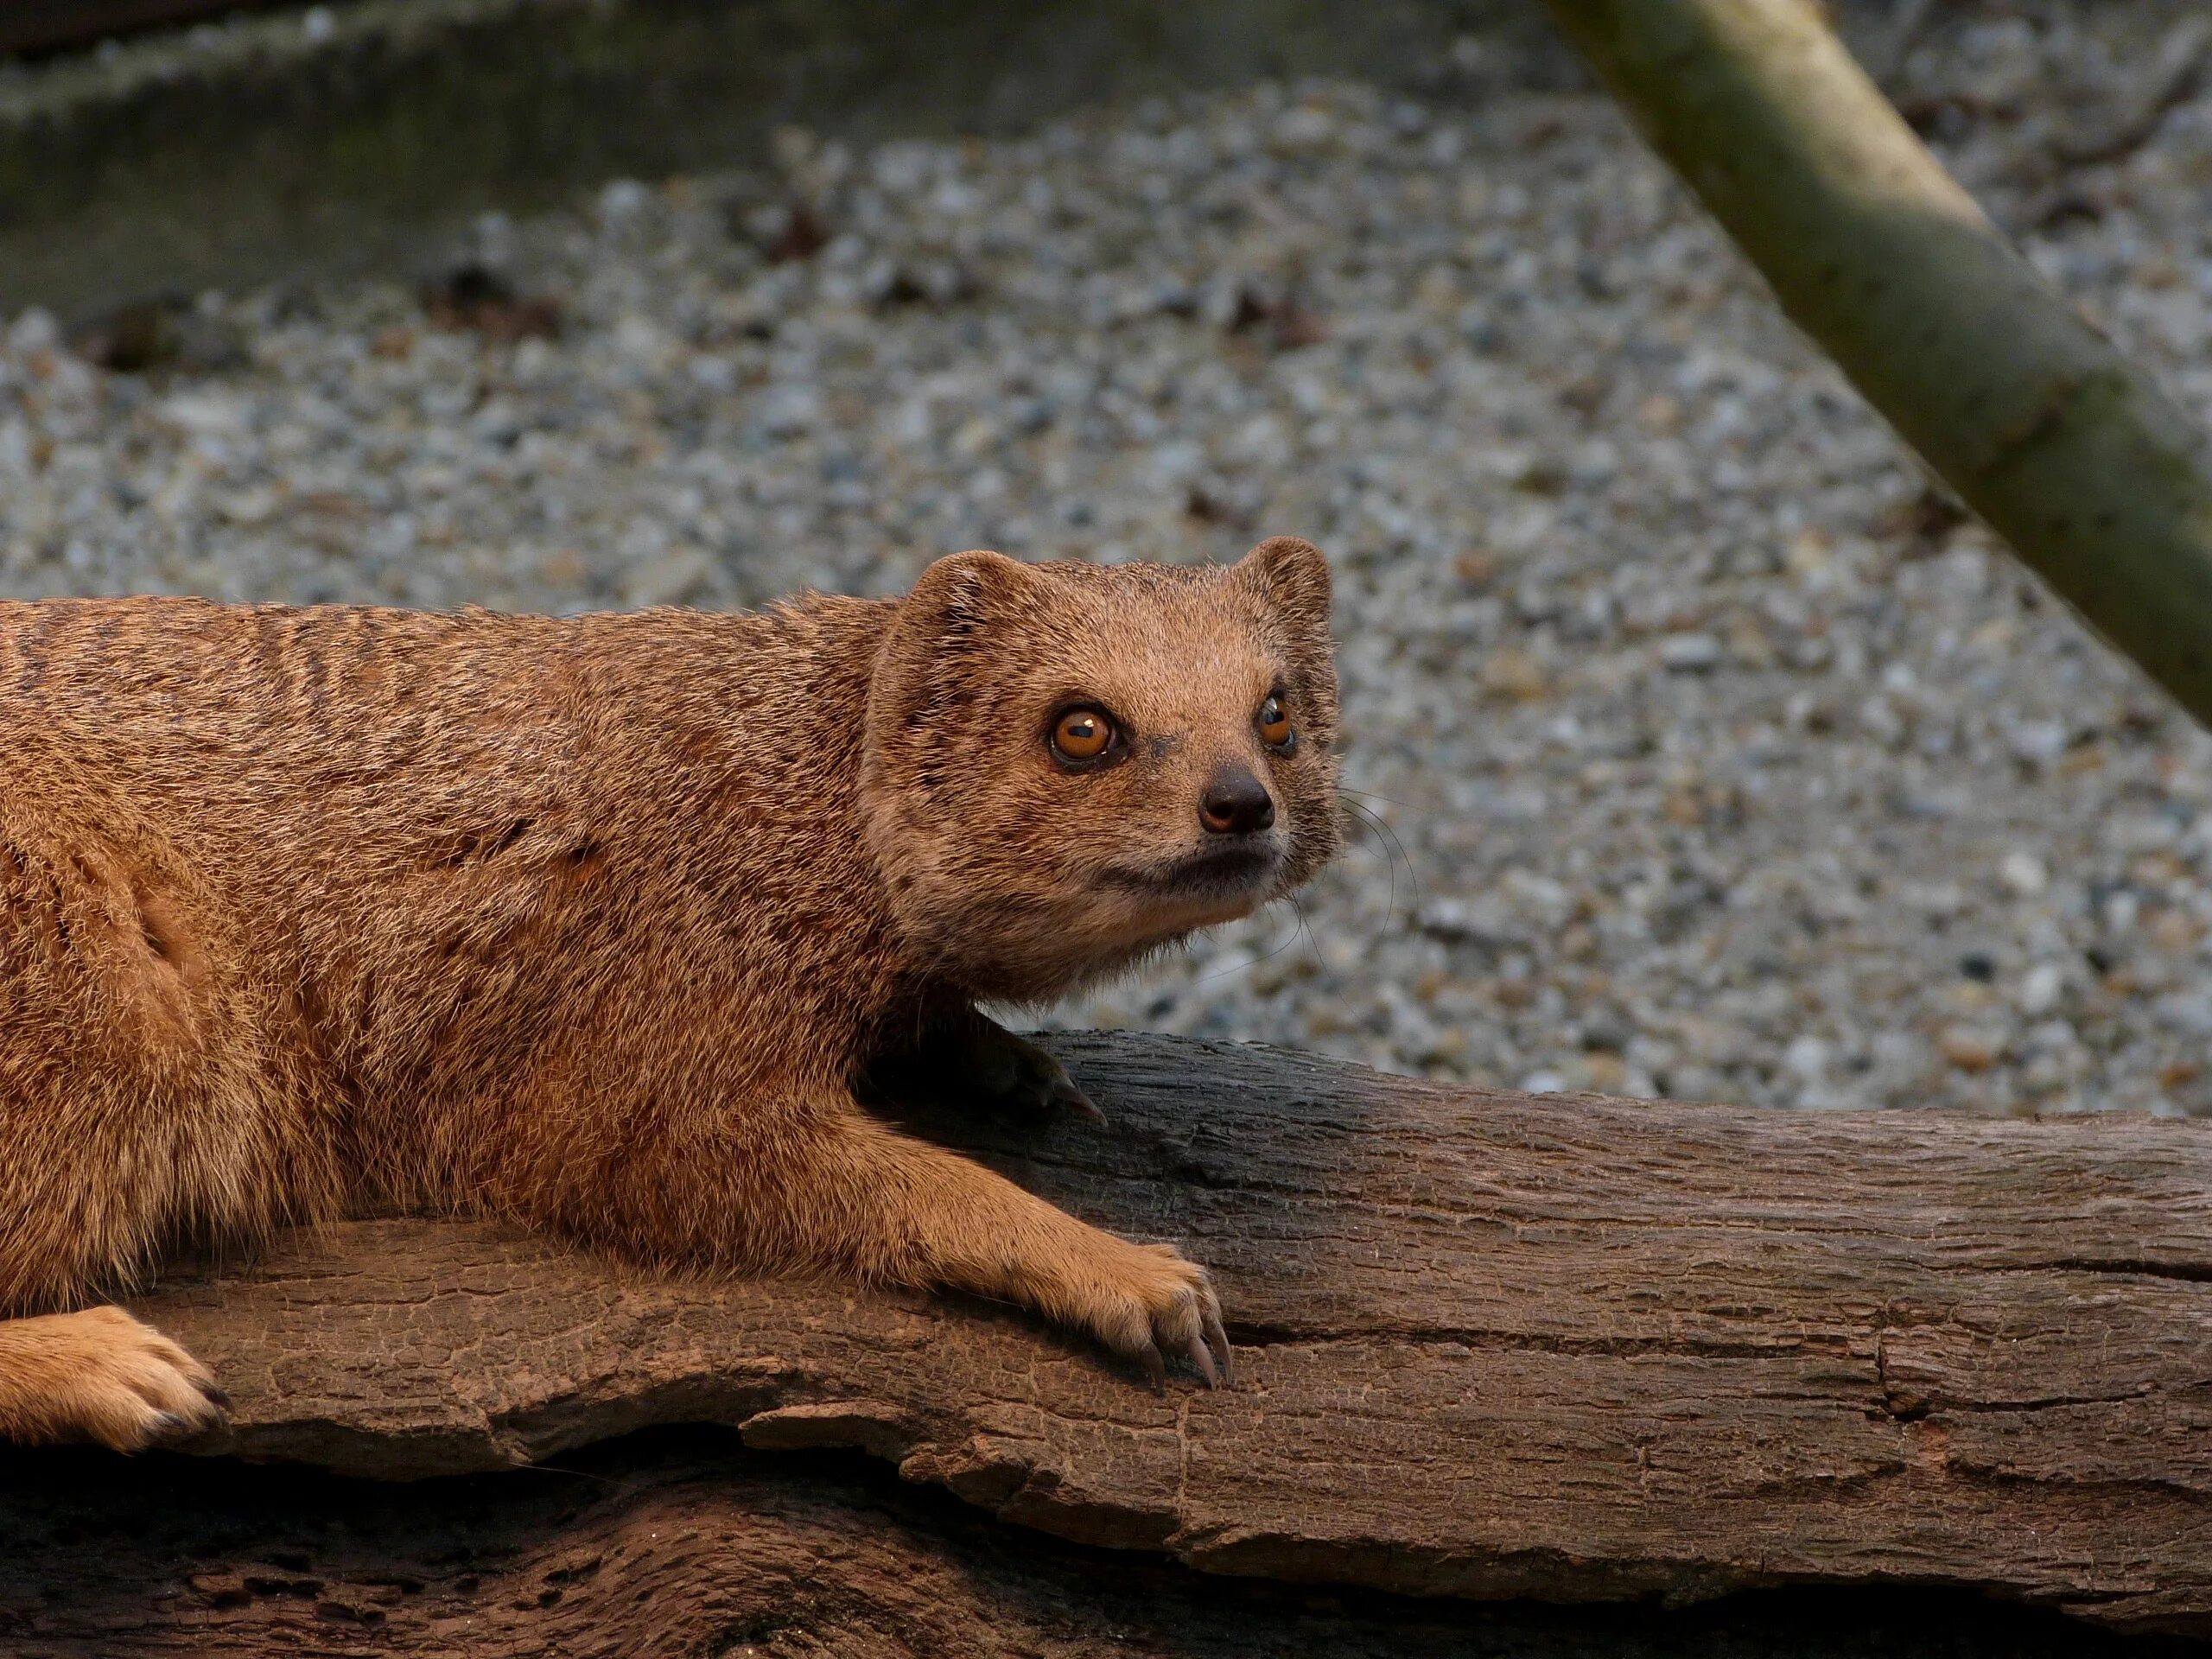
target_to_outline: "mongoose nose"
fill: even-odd
[[[1255,775],[1241,767],[1230,767],[1217,772],[1206,786],[1199,804],[1199,816],[1205,830],[1216,834],[1246,834],[1268,829],[1274,821],[1274,804],[1266,786]]]

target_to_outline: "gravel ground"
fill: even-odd
[[[761,175],[611,186],[569,214],[482,224],[429,289],[378,280],[223,296],[68,340],[36,312],[0,327],[0,592],[194,591],[238,598],[569,609],[658,602],[746,604],[801,585],[895,592],[936,552],[968,546],[1094,559],[1231,557],[1264,532],[1308,534],[1337,561],[1353,797],[1376,826],[1294,912],[1260,917],[1053,1017],[1308,1045],[1389,1068],[1497,1083],[1800,1104],[2212,1111],[2212,744],[1942,501],[1600,99],[1485,86],[1472,41],[1457,66],[1480,95],[1402,103],[1356,84],[1271,87],[1093,114],[1014,143],[898,143],[861,155],[791,132]],[[1951,16],[1887,67],[1898,98],[2044,268],[2201,415],[2212,415],[2212,95],[2152,81],[2164,10]]]

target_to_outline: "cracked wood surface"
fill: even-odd
[[[1489,1092],[1419,1083],[1275,1051],[1096,1034],[1053,1040],[1114,1123],[997,1127],[924,1111],[915,1120],[1088,1218],[1134,1235],[1173,1237],[1216,1269],[1242,1373],[1235,1391],[1147,1393],[1133,1376],[1021,1318],[981,1306],[796,1283],[715,1285],[648,1278],[495,1226],[396,1219],[349,1223],[213,1277],[175,1281],[137,1306],[214,1365],[238,1402],[232,1431],[200,1448],[394,1478],[495,1469],[664,1422],[731,1424],[753,1448],[856,1447],[1001,1517],[1078,1542],[1156,1551],[1205,1571],[1433,1594],[1586,1600],[1658,1594],[1676,1601],[1785,1583],[1953,1585],[2054,1606],[2123,1627],[2212,1631],[2212,1140],[2193,1124],[2107,1116],[2037,1122],[1913,1114],[1822,1114]]]

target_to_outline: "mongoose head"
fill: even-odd
[[[896,613],[872,671],[861,787],[865,827],[902,934],[925,967],[978,997],[1039,1001],[1126,966],[1192,931],[1246,914],[1310,879],[1339,849],[1335,753],[1339,706],[1329,628],[1330,576],[1320,552],[1305,541],[1276,537],[1229,567],[1026,565],[992,552],[960,552],[931,563]]]

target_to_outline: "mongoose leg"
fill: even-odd
[[[1136,1244],[1084,1224],[965,1157],[893,1130],[847,1099],[775,1114],[781,1126],[766,1135],[740,1117],[695,1118],[626,1143],[616,1161],[596,1166],[553,1150],[545,1186],[513,1191],[508,1202],[525,1217],[629,1254],[750,1270],[812,1270],[918,1289],[949,1287],[1019,1304],[1083,1332],[1141,1364],[1157,1387],[1166,1379],[1165,1355],[1184,1355],[1209,1382],[1229,1378],[1232,1363],[1216,1296],[1205,1271],[1165,1244]]]
[[[175,1344],[111,1306],[58,1313],[143,1268],[181,1233],[253,1234],[283,1214],[289,1160],[283,1116],[302,1107],[260,1072],[248,998],[200,896],[176,856],[113,804],[96,804],[73,823],[57,812],[33,765],[21,798],[48,807],[43,823],[16,816],[18,798],[0,799],[0,1440],[90,1439],[125,1450],[207,1427],[219,1417],[221,1397],[207,1371]]]
[[[872,1280],[922,1287],[942,1286],[1015,1302],[1088,1332],[1116,1352],[1139,1360],[1156,1388],[1165,1383],[1164,1353],[1186,1356],[1210,1383],[1233,1379],[1233,1359],[1221,1322],[1218,1301],[1205,1271],[1167,1245],[1134,1243],[1090,1226],[963,1156],[900,1135],[855,1113],[798,1176],[796,1198],[805,1211],[816,1182],[823,1198],[817,1247],[831,1261]]]
[[[112,1306],[71,1313],[0,1321],[0,1440],[32,1443],[89,1440],[123,1452],[206,1430],[221,1422],[228,1402],[207,1370],[172,1340]]]
[[[898,1057],[893,1065],[897,1074],[928,1092],[956,1104],[970,1105],[1009,1116],[1033,1118],[1063,1111],[1102,1126],[1108,1119],[1054,1055],[973,1009],[965,1009],[931,1027],[912,1053]]]

